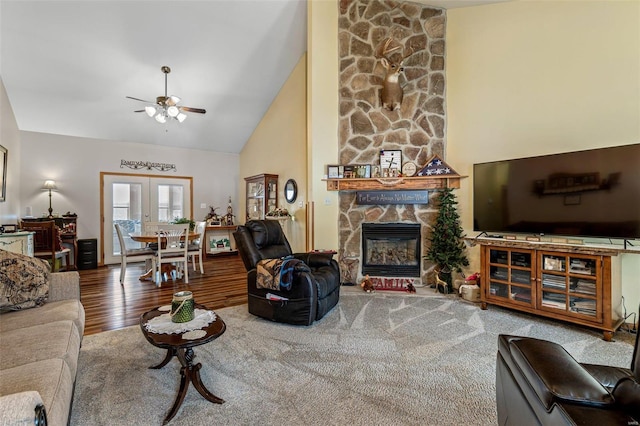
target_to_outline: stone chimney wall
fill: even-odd
[[[446,14],[444,10],[409,2],[368,0],[339,0],[339,48],[340,62],[339,79],[340,83],[339,104],[339,164],[379,164],[379,154],[382,149],[402,149],[403,162],[412,161],[421,169],[434,153],[443,158],[446,136],[445,95],[445,42]],[[339,197],[339,259],[344,281],[359,282],[361,278],[361,240],[360,227],[363,222],[408,222],[421,224],[422,244],[422,256],[426,253],[426,245],[430,224],[434,223],[437,210],[434,205],[394,205],[360,206],[355,203],[355,193],[342,191]],[[380,96],[386,69],[382,66],[379,56],[380,48],[389,36],[403,47],[392,54],[402,56],[404,52],[413,52],[404,62],[404,71],[399,80],[405,92],[400,110],[390,111],[383,108]],[[422,263],[421,280],[426,284],[434,266]],[[430,202],[435,199],[435,193],[430,193]]]

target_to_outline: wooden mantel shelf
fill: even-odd
[[[370,190],[422,190],[452,188],[456,189],[460,187],[460,179],[467,176],[452,175],[447,176],[429,177],[408,177],[386,178],[353,178],[331,179],[323,179],[327,184],[327,191],[347,191]]]

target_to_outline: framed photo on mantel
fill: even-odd
[[[328,165],[327,168],[327,175],[328,179],[336,179],[340,177],[339,174],[339,166],[337,165]]]
[[[402,150],[380,150],[380,165],[382,177],[395,177],[399,176],[402,165]]]

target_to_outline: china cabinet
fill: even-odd
[[[277,197],[278,175],[268,174],[261,174],[245,178],[246,184],[246,220],[259,219],[264,219],[266,214],[278,207]]]

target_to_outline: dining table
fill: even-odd
[[[145,234],[138,232],[133,232],[128,234],[133,241],[149,244],[158,242],[158,236],[156,233],[150,234]],[[195,232],[190,232],[188,235],[188,239],[191,240],[199,238],[200,234]]]
[[[147,244],[153,244],[158,242],[158,236],[156,233],[150,234],[144,234],[140,232],[132,232],[128,234],[130,238],[134,241]],[[152,268],[148,264],[147,272],[140,276],[139,278],[141,281],[148,280],[153,280],[153,272]],[[195,232],[191,232],[187,235],[188,240],[193,240],[199,238],[200,234]]]

